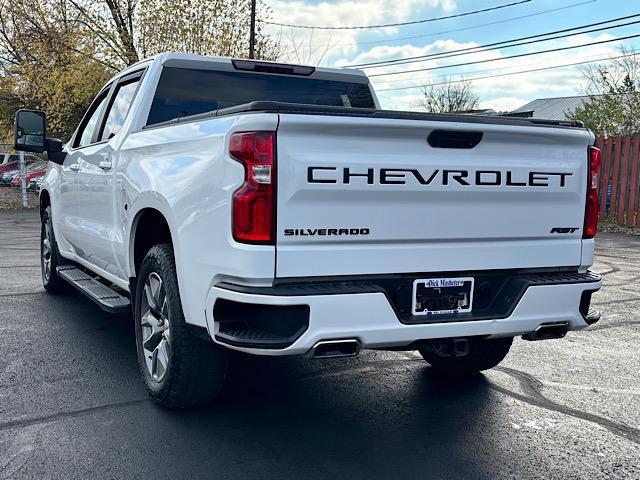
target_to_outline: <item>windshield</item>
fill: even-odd
[[[303,104],[364,108],[376,108],[368,84],[312,79],[305,77],[239,72],[226,72],[168,67],[164,67],[149,114],[147,125],[151,125],[182,117],[234,106],[254,101],[274,101]]]

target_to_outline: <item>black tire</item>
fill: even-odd
[[[136,288],[134,311],[135,332],[138,360],[146,389],[156,404],[164,408],[173,409],[197,406],[211,402],[222,392],[228,367],[228,352],[212,343],[194,335],[185,322],[179,293],[172,247],[168,243],[151,247],[142,262]],[[157,296],[153,292],[160,278]],[[161,307],[153,306],[153,302],[162,303]],[[151,324],[155,320],[155,329]]]
[[[507,338],[487,339],[470,338],[468,355],[462,356],[443,355],[442,349],[434,349],[434,343],[426,343],[418,347],[418,349],[423,358],[432,366],[434,373],[448,375],[466,375],[493,368],[499,364],[505,357],[509,351],[513,340],[512,336]]]
[[[48,293],[54,294],[61,293],[67,290],[68,284],[57,274],[57,268],[61,263],[60,257],[52,226],[51,207],[47,206],[42,213],[41,224],[40,257],[41,271],[43,286]]]

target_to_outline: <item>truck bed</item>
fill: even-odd
[[[582,122],[574,121],[535,119],[529,119],[516,117],[461,114],[443,114],[361,108],[333,107],[329,106],[288,103],[269,101],[254,101],[232,107],[212,111],[201,114],[182,117],[149,126],[144,128],[155,128],[173,124],[197,121],[208,118],[249,113],[267,113],[334,116],[378,118],[405,120],[416,120],[478,124],[541,127],[568,128],[577,128],[584,129]]]

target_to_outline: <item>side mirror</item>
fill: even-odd
[[[46,141],[46,149],[48,156],[49,161],[53,162],[57,164],[63,164],[66,154],[63,150],[63,145],[62,141],[58,139],[48,138]]]
[[[16,112],[15,120],[14,143],[14,147],[16,151],[23,151],[41,153],[46,150],[46,120],[44,112],[35,110],[31,110],[21,109]]]

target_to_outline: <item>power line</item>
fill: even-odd
[[[358,26],[322,26],[300,25],[291,24],[262,20],[261,23],[278,26],[294,28],[307,29],[332,30],[349,30],[372,29],[376,29],[390,27],[394,27],[418,24],[426,23],[449,19],[462,17],[497,10],[522,4],[529,2],[533,0],[519,0],[519,1],[487,8],[440,17],[431,18],[413,21],[374,25]]]
[[[640,23],[640,21],[629,22],[618,25],[608,26],[572,33],[565,33],[561,35],[555,34],[585,29],[594,26],[607,24],[640,16],[640,13],[626,16],[604,21],[538,34],[471,47],[417,56],[403,58],[349,65],[345,68],[379,68],[393,64],[397,65],[401,64],[412,63],[416,60],[420,61],[437,57],[438,59],[452,57],[474,53],[483,52],[505,48],[509,48],[579,35],[618,28]],[[549,36],[549,38],[539,38]]]
[[[419,72],[470,65],[497,61],[515,58],[519,58],[546,53],[569,50],[577,48],[582,48],[588,46],[597,45],[640,37],[640,34],[636,34],[618,38],[610,39],[578,45],[557,48],[519,54],[495,58],[455,64],[409,70],[402,71],[388,72],[370,75],[369,78],[392,75],[396,75]]]
[[[596,2],[597,0],[589,0],[556,8],[544,10],[538,12],[485,23],[478,24],[460,28],[436,32],[426,35],[409,36],[392,38],[384,40],[378,40],[358,42],[333,44],[332,43],[320,44],[314,44],[313,47],[328,47],[335,48],[340,47],[385,44],[402,41],[420,39],[475,29],[483,27],[501,24],[524,19],[573,8]]]
[[[474,77],[466,79],[462,79],[428,84],[427,86],[437,86],[455,83],[488,79],[501,77],[542,71],[560,68],[564,68],[574,66],[588,64],[617,59],[629,57],[635,55],[636,51],[629,54],[592,60],[559,65],[544,67],[501,74],[491,75],[479,77]],[[411,85],[413,86],[408,86],[380,89],[376,89],[376,92],[397,91],[410,89],[421,88],[425,85]]]
[[[446,84],[450,82],[452,77],[457,76],[465,79],[464,75],[473,75],[486,73],[490,72],[495,75],[502,75],[510,72],[507,70],[517,68],[533,68],[535,69],[546,64],[537,62],[538,63],[529,63],[512,67],[514,66],[496,67],[471,71],[453,72],[448,74],[434,75],[428,77],[404,79],[398,79],[380,80],[381,84],[402,82],[431,81],[435,79],[445,79]],[[584,56],[573,58],[579,63],[583,60],[590,62],[600,60],[594,60],[589,54]],[[506,70],[502,73],[495,73],[500,70]],[[611,57],[607,57],[602,59],[605,60],[609,59]],[[630,53],[637,53],[633,49]]]

